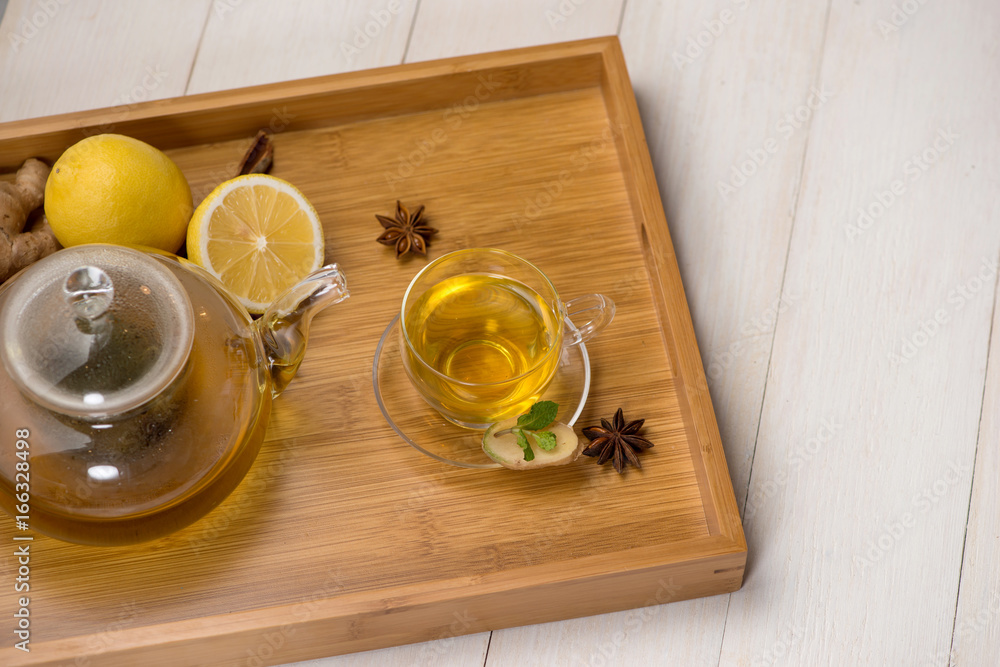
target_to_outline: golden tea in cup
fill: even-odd
[[[564,304],[546,276],[530,263],[500,249],[471,249],[450,253],[429,264],[413,279],[404,297],[401,314],[402,360],[406,373],[423,398],[449,420],[467,428],[487,428],[490,424],[526,411],[542,394],[556,373],[563,346],[588,340],[612,319],[615,305],[605,297],[593,294]],[[573,309],[595,310],[597,315],[580,330],[567,323],[567,313]]]

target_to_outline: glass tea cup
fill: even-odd
[[[546,275],[528,261],[496,248],[456,250],[433,261],[415,276],[404,295],[400,317],[401,358],[407,376],[424,400],[452,423],[471,429],[486,429],[493,423],[525,412],[539,399],[556,374],[563,348],[590,340],[613,320],[615,305],[607,296],[591,294],[563,302]],[[592,316],[583,326],[575,327],[568,316],[583,313]]]

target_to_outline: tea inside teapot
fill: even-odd
[[[24,432],[29,446],[26,456],[13,447],[0,447],[0,506],[13,515],[19,505],[16,474],[30,470],[30,527],[64,540],[93,544],[126,544],[165,535],[200,517],[227,496],[249,470],[263,440],[272,399],[295,372],[304,352],[306,326],[316,308],[347,297],[342,275],[334,266],[290,296],[283,309],[257,322],[209,275],[176,257],[117,246],[82,246],[63,250],[35,264],[0,290],[0,355],[4,372],[0,372],[0,434]],[[283,341],[288,350],[274,350],[264,338]]]

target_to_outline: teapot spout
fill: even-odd
[[[273,396],[277,397],[294,377],[304,356],[307,344],[309,327],[313,317],[325,307],[343,301],[349,297],[345,276],[337,265],[333,263],[310,274],[301,282],[290,288],[275,300],[256,324],[268,356],[273,383],[272,390]]]

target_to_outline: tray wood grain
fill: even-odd
[[[86,134],[114,130],[166,149],[189,179],[196,202],[231,173],[256,129],[272,125],[276,150],[273,174],[295,183],[314,204],[325,226],[328,260],[342,264],[353,298],[317,316],[309,350],[296,381],[275,404],[266,442],[251,472],[232,496],[201,521],[165,539],[128,548],[82,547],[37,536],[32,545],[31,654],[0,647],[0,663],[14,665],[60,665],[86,655],[92,665],[176,664],[274,664],[728,592],[742,585],[746,546],[683,290],[635,102],[617,38],[602,38],[228,91],[0,125],[0,170],[6,179],[27,156],[56,157]],[[621,476],[587,459],[565,468],[526,473],[456,469],[423,456],[398,439],[381,417],[370,384],[375,345],[424,259],[395,260],[391,249],[378,245],[375,213],[389,213],[397,198],[408,204],[423,203],[435,228],[431,258],[463,247],[501,246],[540,265],[565,297],[594,291],[610,295],[619,307],[613,324],[589,345],[594,380],[581,426],[623,407],[627,418],[646,417],[645,433],[657,446],[642,457],[644,467]],[[0,613],[14,613],[14,594],[0,598]],[[3,574],[13,581],[16,560],[5,555]],[[12,522],[2,521],[0,538],[12,544]]]

